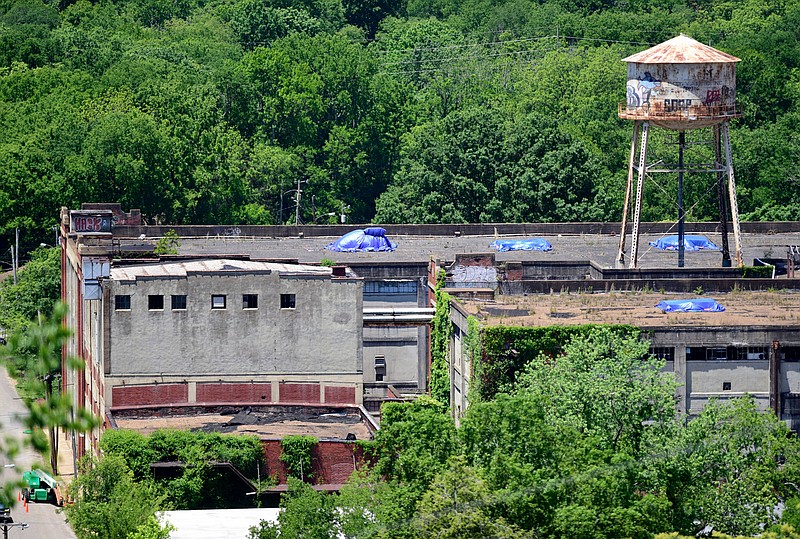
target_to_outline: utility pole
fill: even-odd
[[[8,539],[8,534],[9,528],[18,527],[22,529],[26,529],[29,525],[26,523],[14,523],[10,513],[10,508],[7,508],[0,504],[0,525],[2,525],[3,535],[3,539]]]
[[[14,284],[17,284],[17,270],[19,267],[19,230],[20,229],[16,228],[15,235],[15,240],[14,259],[15,257],[14,266]]]
[[[296,200],[295,224],[295,226],[299,225],[299,215],[301,196],[302,191],[301,188],[301,179],[299,176],[297,181]]]

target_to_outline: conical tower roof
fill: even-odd
[[[685,35],[681,35],[626,58],[622,60],[629,63],[656,64],[680,64],[729,63],[740,62],[738,58],[701,43]]]

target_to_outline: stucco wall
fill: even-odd
[[[213,274],[191,274],[187,277],[142,279],[132,282],[109,281],[109,301],[113,303],[115,295],[131,295],[130,310],[115,310],[112,306],[109,318],[110,343],[108,372],[113,375],[140,374],[175,375],[313,373],[347,374],[361,372],[361,281],[300,276],[280,276],[276,273],[246,274]],[[164,295],[164,310],[148,310],[148,295]],[[258,294],[258,309],[243,309],[242,294]],[[171,310],[172,294],[187,296],[186,310]],[[280,294],[295,294],[295,309],[280,308]],[[226,295],[226,309],[211,309],[211,295]]]

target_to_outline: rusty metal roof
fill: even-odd
[[[708,63],[737,63],[741,59],[699,42],[683,34],[676,37],[643,51],[622,60],[629,63],[655,64],[682,63],[697,64]]]

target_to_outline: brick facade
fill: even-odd
[[[278,401],[282,403],[320,403],[320,384],[283,383],[279,385],[279,396]]]
[[[264,402],[268,403],[272,401],[272,388],[270,383],[198,383],[196,387],[196,401],[199,403],[249,403]]]
[[[141,405],[168,404],[181,404],[188,403],[188,385],[184,383],[178,384],[165,384],[149,385],[127,386],[117,386],[112,389],[112,401],[114,407]]]

